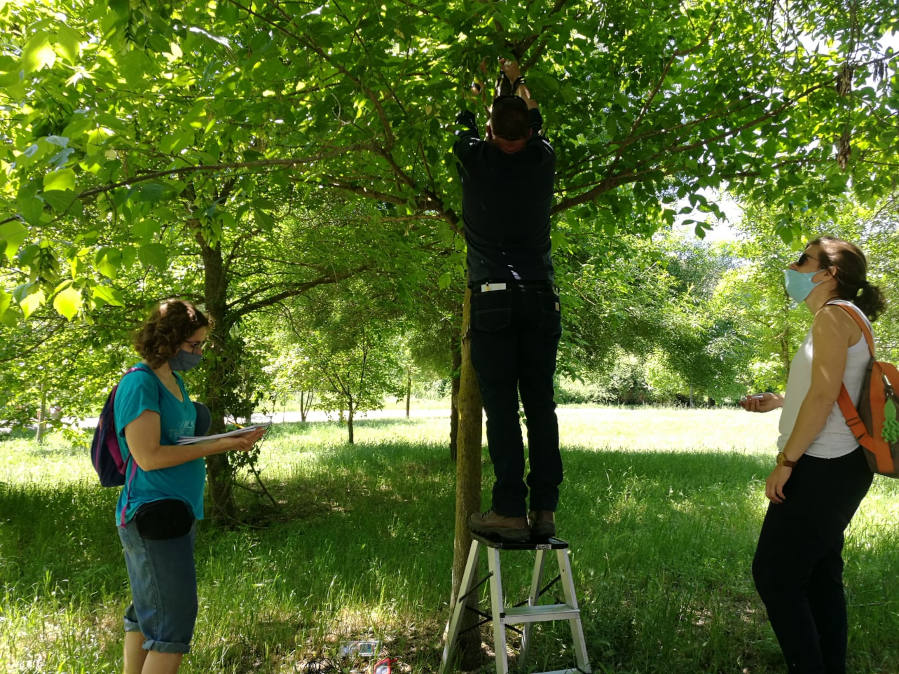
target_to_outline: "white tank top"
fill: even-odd
[[[813,351],[812,329],[810,328],[802,344],[792,360],[779,425],[778,449],[782,451],[794,427],[801,405],[807,394],[810,386]],[[823,428],[805,452],[809,456],[827,459],[837,458],[848,454],[855,450],[858,443],[846,423],[838,404],[834,403]],[[858,404],[864,377],[871,356],[863,334],[856,343],[849,347],[843,377],[843,382],[854,405]],[[850,307],[858,313],[871,328],[870,323],[862,311],[852,303],[844,300],[831,300],[827,304],[842,304]]]

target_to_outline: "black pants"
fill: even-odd
[[[471,308],[471,355],[487,417],[487,439],[496,479],[493,491],[493,511],[506,516],[525,516],[529,486],[531,510],[556,510],[562,472],[553,384],[561,327],[559,297],[550,287],[512,287],[507,290],[473,293]],[[519,391],[526,419],[528,438],[529,473],[526,486],[524,480],[524,451],[519,419]]]
[[[842,582],[844,532],[871,484],[873,476],[865,461],[862,448],[858,448],[847,456],[828,460],[805,456],[801,458],[784,488],[785,501],[781,504],[770,504],[762,527],[752,568],[756,588],[767,609],[768,616],[791,673],[844,673],[846,666],[847,627],[846,605]]]

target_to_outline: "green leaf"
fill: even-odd
[[[53,306],[56,311],[71,321],[80,310],[83,304],[83,299],[80,291],[70,285],[55,295],[53,302]]]
[[[272,216],[264,211],[255,208],[254,213],[254,218],[258,224],[266,229],[271,229],[274,225],[274,220]]]
[[[129,245],[123,247],[121,251],[122,255],[121,267],[128,268],[132,266],[137,258],[138,251],[135,246]]]
[[[19,212],[28,224],[35,225],[40,225],[42,221],[44,202],[35,195],[19,195],[16,204]]]
[[[160,142],[160,149],[164,152],[172,154],[177,154],[182,150],[190,146],[194,140],[194,129],[187,129],[176,132],[164,137]]]
[[[18,249],[24,241],[27,236],[27,229],[19,221],[14,221],[0,225],[0,242],[5,242],[4,253],[9,260],[13,259]]]
[[[77,194],[71,190],[51,190],[43,192],[41,196],[50,207],[58,213],[66,213],[77,199]]]
[[[168,262],[167,249],[163,244],[153,242],[146,244],[140,247],[138,252],[138,256],[142,264],[146,267],[154,266],[161,270],[165,269]]]
[[[44,175],[43,184],[44,191],[57,191],[74,190],[76,181],[73,169],[61,169]]]
[[[106,286],[98,285],[93,288],[92,295],[95,302],[100,301],[106,304],[116,306],[125,306],[120,293],[117,289],[110,286]]]
[[[28,293],[17,300],[20,306],[26,319],[38,309],[45,301],[45,295],[42,289],[36,284],[28,284]]]
[[[136,220],[132,224],[132,230],[134,234],[140,242],[150,242],[158,231],[160,230],[160,225],[157,220],[148,218],[141,218]]]
[[[130,12],[130,5],[128,0],[108,0],[108,8],[117,14],[123,17],[129,16]]]
[[[45,67],[52,66],[56,59],[56,54],[51,45],[48,36],[46,32],[39,32],[32,37],[26,44],[22,51],[21,62],[23,69],[27,74]]]
[[[70,64],[77,64],[80,50],[81,35],[77,31],[66,25],[62,25],[58,30],[54,42],[55,52]]]
[[[10,306],[12,301],[12,295],[6,292],[0,287],[0,318],[6,313]]]
[[[95,263],[101,274],[111,279],[115,279],[122,262],[122,254],[120,250],[106,247],[108,248],[101,248],[97,253],[95,257]]]
[[[152,203],[156,202],[162,199],[167,190],[166,185],[159,183],[143,183],[138,189],[140,200]]]
[[[8,56],[0,55],[0,87],[7,88],[21,83],[23,73],[19,64],[18,60]]]

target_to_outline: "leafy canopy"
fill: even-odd
[[[713,215],[719,208],[699,193],[700,188],[728,186],[779,208],[775,226],[786,239],[802,232],[791,215],[851,188],[868,197],[894,189],[898,99],[896,55],[879,40],[899,27],[899,14],[891,0],[839,3],[821,0],[782,4],[759,0],[627,0],[613,3],[573,0],[521,4],[467,0],[299,2],[87,0],[35,0],[0,5],[0,251],[5,262],[0,308],[6,321],[26,317],[45,301],[69,319],[92,307],[121,301],[112,282],[122,266],[165,266],[167,252],[157,239],[167,226],[190,218],[210,242],[241,221],[240,207],[262,222],[272,217],[273,192],[299,182],[345,192],[385,205],[379,225],[418,221],[450,243],[458,226],[458,183],[447,151],[453,119],[479,63],[503,56],[520,58],[559,158],[556,212],[564,215],[568,238],[597,227],[612,237],[624,221],[632,232],[649,233],[674,218],[679,199]]]

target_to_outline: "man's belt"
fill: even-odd
[[[481,293],[510,290],[554,290],[554,285],[548,280],[523,280],[519,281],[487,282],[472,284],[472,292]]]

